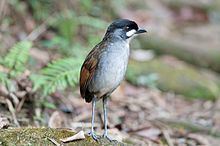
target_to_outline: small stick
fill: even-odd
[[[32,41],[36,40],[39,36],[47,30],[48,26],[47,27],[48,22],[52,20],[52,19],[55,14],[52,14],[51,17],[50,17],[46,20],[34,30],[26,37],[26,39]]]
[[[8,99],[6,99],[6,102],[10,112],[11,112],[13,120],[16,126],[20,127],[20,124],[19,124],[15,114],[15,110],[10,100]]]
[[[17,106],[16,110],[18,113],[21,109],[25,101],[26,97],[27,96],[23,96],[21,100]]]
[[[19,99],[18,98],[14,93],[10,92],[9,95],[9,96],[12,100],[15,105],[16,108],[19,103]]]
[[[41,34],[47,30],[47,27],[45,22],[43,23],[29,34],[26,39],[32,41],[33,41],[38,38]]]
[[[173,142],[167,130],[162,130],[162,132],[168,144],[168,146],[174,146]]]

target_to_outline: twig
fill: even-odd
[[[47,21],[43,23],[34,30],[28,35],[26,39],[32,41],[33,41],[38,38],[41,34],[47,30],[47,24],[46,26],[47,22]]]
[[[174,146],[173,142],[167,130],[162,130],[162,132],[168,144],[168,146]]]
[[[26,39],[32,41],[36,40],[40,35],[46,31],[48,26],[47,25],[49,21],[53,20],[53,16],[55,16],[55,14],[52,14],[51,16],[40,25],[27,36]]]
[[[12,100],[15,105],[15,107],[19,104],[19,100],[18,97],[13,93],[11,92],[10,91],[9,96]]]
[[[15,114],[15,110],[10,100],[8,99],[6,99],[6,102],[10,112],[11,112],[13,120],[16,126],[20,127],[20,124],[19,124]]]
[[[16,109],[16,110],[18,113],[21,109],[26,99],[26,96],[23,96]]]

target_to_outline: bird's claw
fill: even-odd
[[[96,141],[98,141],[99,137],[93,132],[89,132],[89,136],[90,136]]]
[[[107,134],[103,134],[103,136],[101,137],[105,138],[111,142],[112,141],[113,141]]]

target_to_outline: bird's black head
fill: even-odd
[[[119,20],[115,20],[108,28],[105,37],[106,35],[106,37],[110,35],[118,37],[118,36],[124,39],[126,39],[130,38],[136,34],[138,34],[146,32],[146,30],[142,29],[139,28],[137,24],[133,21],[126,19],[117,19]]]

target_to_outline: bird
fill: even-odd
[[[111,23],[108,27],[104,36],[101,42],[96,45],[90,52],[85,59],[84,63],[82,65],[80,73],[80,93],[83,99],[88,103],[92,102],[92,113],[91,126],[91,130],[89,134],[94,140],[98,140],[99,138],[94,131],[95,108],[97,100],[102,100],[103,104],[104,122],[104,130],[103,137],[111,141],[111,139],[108,135],[107,120],[107,107],[108,99],[111,94],[120,84],[124,78],[127,68],[129,57],[130,51],[129,44],[132,39],[139,34],[147,32],[146,30],[138,27],[137,23],[131,20],[125,19],[117,19]]]

